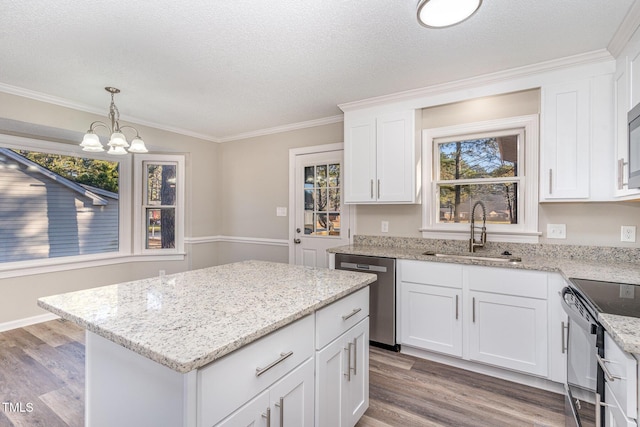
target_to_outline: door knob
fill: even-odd
[[[295,240],[294,238],[294,242],[295,244],[299,244],[301,243],[301,239],[297,238]]]
[[[301,229],[300,228],[296,228],[296,232],[299,233],[301,232]]]

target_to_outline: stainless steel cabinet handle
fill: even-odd
[[[353,345],[350,341],[345,349],[347,352],[347,364],[346,373],[343,375],[347,377],[347,381],[351,381],[351,346]]]
[[[564,355],[567,349],[566,347],[565,332],[566,329],[568,335],[569,324],[567,322],[566,326],[564,321],[562,321],[561,324],[561,351]]]
[[[266,418],[266,427],[270,427],[271,423],[270,424],[271,418],[271,409],[269,406],[266,410],[266,415],[265,413],[261,414],[263,418]]]
[[[280,354],[280,358],[270,363],[270,364],[263,368],[257,367],[256,370],[256,375],[257,377],[263,374],[275,366],[282,362],[289,357],[293,355],[293,351],[289,351],[289,352]]]
[[[459,316],[459,297],[457,294],[455,298],[456,303],[455,312],[455,319],[458,320]]]
[[[595,407],[595,425],[597,426],[601,426],[602,424],[601,418],[602,416],[602,407],[615,406],[604,402],[601,402],[601,395],[598,393],[596,393],[595,398],[596,402]]]
[[[380,196],[380,179],[378,179],[377,182],[377,197],[379,200]]]
[[[617,187],[618,191],[623,189],[623,185],[624,165],[625,164],[624,159],[620,158],[622,159],[618,159],[617,166]]]
[[[354,360],[353,375],[357,375],[357,338],[354,338],[353,342],[354,356]]]
[[[280,427],[284,427],[284,397],[280,397],[279,400],[280,401],[274,404],[276,405],[274,406],[279,407],[280,421]]]
[[[342,316],[343,321],[345,321],[352,317],[361,311],[361,308],[355,308],[357,309],[352,309],[354,310],[350,313]]]
[[[551,195],[553,192],[553,173],[552,169],[549,169],[549,194]]]
[[[602,369],[605,377],[606,381],[610,382],[614,382],[616,378],[617,379],[621,380],[621,377],[613,376],[610,372],[606,366],[606,363],[610,361],[609,360],[601,358],[598,354],[596,354],[596,358],[598,363]]]
[[[476,312],[475,303],[475,297],[473,297],[472,300],[472,322],[475,323]]]
[[[372,199],[374,198],[373,185],[374,185],[373,183],[373,179],[371,179],[370,182],[370,198]]]

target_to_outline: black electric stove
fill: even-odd
[[[628,284],[575,278],[571,278],[570,281],[588,300],[587,302],[595,312],[640,318],[640,285]]]

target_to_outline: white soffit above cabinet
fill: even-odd
[[[3,2],[0,18],[0,91],[105,115],[104,86],[116,86],[122,90],[117,102],[124,120],[153,126],[215,141],[225,141],[258,134],[260,130],[286,129],[339,121],[342,113],[336,105],[440,84],[608,48],[627,19],[633,0],[542,0],[523,2],[508,0],[487,0],[473,17],[461,24],[447,29],[427,29],[416,23],[416,0],[369,0],[365,2],[341,0],[284,0],[265,2],[238,0],[192,0],[185,2],[154,0],[91,2],[60,0],[54,4],[44,0],[22,1]]]

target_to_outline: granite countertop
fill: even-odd
[[[449,241],[420,242],[416,244],[417,239],[399,239],[393,240],[364,236],[353,245],[331,248],[328,252],[424,261],[486,266],[553,272],[560,273],[567,281],[570,277],[640,285],[640,262],[635,261],[635,251],[630,254],[617,248],[579,247],[572,247],[560,245],[542,245],[508,244],[489,246],[488,250],[478,250],[476,259],[438,257],[422,254],[428,250],[442,253],[471,255],[466,248],[466,243],[453,243]],[[598,319],[623,350],[640,356],[640,318],[601,313]],[[486,257],[510,258],[500,255],[504,249],[508,249],[513,255],[521,258],[521,262],[515,263],[485,260],[479,258]]]
[[[159,277],[40,298],[38,305],[84,328],[180,373],[185,373],[202,367],[231,352],[368,285],[376,279],[375,275],[336,270],[314,269],[286,264],[256,261],[247,261]]]

